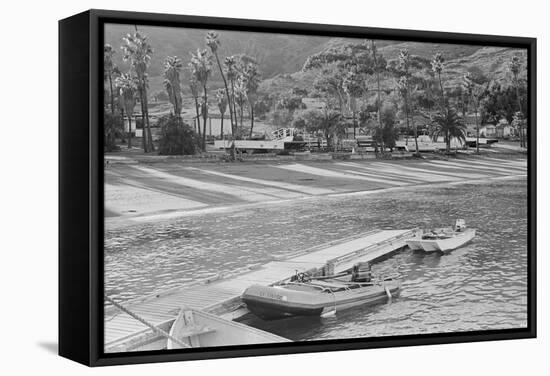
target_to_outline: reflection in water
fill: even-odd
[[[417,227],[427,228],[453,224],[456,218],[465,218],[469,226],[477,228],[477,235],[473,242],[446,255],[428,254],[406,250],[374,266],[374,272],[398,273],[403,280],[403,290],[390,304],[362,307],[339,312],[333,318],[296,318],[273,322],[265,322],[253,317],[244,318],[247,323],[295,340],[375,336],[509,328],[527,326],[527,202],[525,181],[508,181],[475,185],[468,184],[443,188],[424,188],[351,197],[325,198],[257,209],[238,210],[230,214],[208,214],[180,218],[153,224],[143,224],[123,229],[107,230],[105,236],[105,285],[108,294],[122,300],[184,284],[225,271],[268,261],[273,257],[376,228],[403,229]]]

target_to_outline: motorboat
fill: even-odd
[[[476,230],[471,228],[467,228],[464,219],[457,219],[454,227],[439,228],[431,230],[425,231],[412,238],[405,240],[410,249],[415,250],[422,250],[426,252],[445,252],[453,250],[462,246],[472,240],[475,236]]]

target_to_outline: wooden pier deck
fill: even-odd
[[[190,286],[181,287],[157,293],[123,303],[126,308],[142,317],[149,322],[160,327],[168,327],[183,307],[206,311],[230,319],[238,318],[248,312],[241,302],[240,297],[243,291],[252,284],[270,285],[288,278],[296,273],[323,267],[330,261],[334,266],[335,273],[348,269],[358,261],[372,261],[388,255],[404,247],[406,238],[411,236],[415,230],[384,230],[369,232],[314,247],[288,257],[272,261],[266,264],[244,270],[240,270],[217,278],[199,282]],[[123,351],[131,351],[131,344],[153,334],[151,329],[111,305],[105,308],[105,331],[104,343],[106,352]]]

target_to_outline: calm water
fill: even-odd
[[[210,214],[174,219],[156,224],[146,224],[106,232],[105,279],[107,293],[121,301],[159,290],[181,285],[226,271],[271,260],[275,256],[303,249],[310,246],[376,228],[401,229],[417,227],[436,227],[454,223],[455,218],[465,218],[469,226],[477,228],[477,236],[470,244],[447,255],[425,254],[406,250],[374,266],[374,271],[397,273],[403,280],[403,292],[390,303],[338,312],[335,317],[323,319],[299,318],[270,322],[248,317],[246,323],[295,340],[377,336],[489,329],[515,328],[527,325],[527,202],[525,181],[508,181],[483,184],[413,189],[397,192],[383,192],[353,197],[325,198],[257,209],[245,209],[223,214]]]

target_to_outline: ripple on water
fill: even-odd
[[[392,303],[361,307],[341,312],[331,319],[297,318],[275,322],[264,322],[258,319],[248,318],[250,324],[296,340],[396,335],[507,328],[527,325],[527,212],[526,181],[509,181],[475,185],[416,189],[407,191],[334,198],[321,197],[317,199],[256,209],[237,210],[229,214],[205,214],[105,231],[105,286],[108,294],[122,301],[159,290],[187,284],[197,280],[211,277],[219,273],[270,261],[274,256],[292,253],[312,246],[376,228],[427,228],[450,224],[458,217],[465,218],[470,226],[477,228],[477,236],[470,244],[447,255],[439,255],[405,251],[374,266],[374,272],[396,272],[404,279],[402,292]]]

